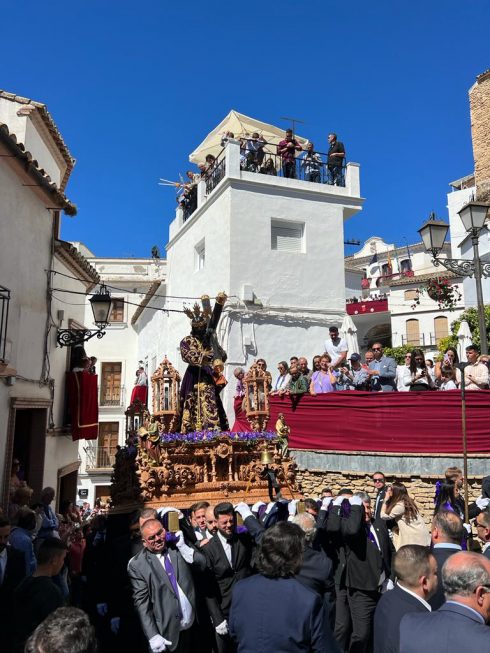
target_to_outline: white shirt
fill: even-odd
[[[3,551],[0,554],[0,586],[2,585],[4,578],[6,569],[7,561],[7,548],[5,547]]]
[[[409,391],[409,386],[405,385],[404,377],[405,371],[411,369],[405,365],[398,365],[396,369],[396,383],[398,391]]]
[[[185,594],[183,592],[180,586],[177,581],[178,596],[181,610],[182,616],[180,623],[180,629],[181,631],[189,629],[192,625],[194,621],[194,613],[191,605]],[[163,568],[165,574],[167,575],[167,572],[165,568],[165,555],[161,554],[156,554]],[[172,563],[172,564],[175,570],[175,565]]]
[[[402,585],[398,582],[397,583],[397,587],[401,588],[400,589],[414,597],[420,601],[428,611],[432,611],[431,605],[421,597],[412,591]]]
[[[381,554],[381,549],[379,541],[378,536],[374,527],[371,523],[370,526],[370,531],[374,538],[377,547]],[[384,570],[383,570],[380,575],[379,581],[379,585],[382,586],[386,578],[386,574]]]
[[[285,389],[290,379],[291,378],[289,373],[284,374],[286,375],[279,375],[276,380],[273,390],[278,391],[282,389]]]
[[[232,555],[231,546],[224,536],[218,531],[218,533],[217,534],[220,540],[230,565],[232,568]]]
[[[331,338],[325,341],[325,350],[330,356],[332,361],[331,365],[335,367],[340,357],[340,354],[348,351],[348,347],[346,341],[342,338],[338,338],[338,343],[335,345]]]
[[[444,381],[442,382],[440,386],[440,390],[444,391],[446,390],[450,390],[457,389],[457,385],[456,384],[453,380],[449,379],[450,380]]]

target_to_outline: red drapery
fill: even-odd
[[[71,418],[72,432],[72,436],[73,440],[85,439],[88,440],[97,439],[98,435],[98,416],[97,375],[86,372],[68,372],[66,376],[67,387]]]
[[[315,396],[305,395],[296,403],[289,397],[270,396],[270,420],[267,426],[268,430],[274,430],[278,414],[282,412],[291,431],[289,442],[290,448],[319,450],[424,453],[462,453],[461,392],[455,390],[443,392],[412,392],[376,393],[349,391],[336,392]],[[490,452],[490,391],[466,391],[467,405],[467,427],[468,451],[473,453]],[[243,413],[233,426],[233,431],[244,431],[251,430]]]
[[[130,405],[137,399],[146,407],[147,401],[148,388],[145,384],[145,386],[134,386],[132,390]]]

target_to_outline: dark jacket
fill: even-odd
[[[215,627],[227,619],[229,614],[233,587],[236,582],[245,578],[251,574],[251,561],[253,545],[253,539],[249,533],[240,533],[234,535],[234,541],[232,546],[233,566],[230,565],[217,533],[202,550],[205,556],[207,565],[205,586],[206,590],[206,602],[212,622]]]
[[[323,551],[317,551],[307,545],[304,549],[302,566],[295,578],[303,585],[313,590],[323,598],[327,592],[330,595],[334,591],[333,570],[332,562],[327,557]]]
[[[156,555],[144,548],[128,563],[128,572],[132,587],[134,604],[147,640],[158,634],[172,642],[168,650],[173,651],[177,647],[179,639],[180,617],[180,606],[169,579]],[[170,559],[174,568],[177,582],[190,603],[195,613],[196,603],[194,585],[190,568],[176,549],[169,549]]]
[[[447,603],[437,611],[425,614],[415,613],[408,614],[403,617],[400,627],[400,653],[419,653],[423,651],[439,653],[471,652],[481,652],[490,650],[490,628],[479,620],[476,614],[461,604]]]
[[[374,527],[379,543],[380,548],[369,540],[365,524],[365,512],[363,506],[352,505],[349,517],[340,517],[339,506],[335,506],[329,518],[330,526],[328,530],[332,531],[336,526],[339,530],[342,538],[345,558],[345,587],[367,591],[375,591],[379,588],[382,571],[387,579],[391,573],[391,559],[393,548],[386,529],[380,527],[374,523]]]
[[[462,550],[453,548],[441,546],[433,549],[432,551],[437,563],[438,585],[436,593],[431,598],[428,602],[431,606],[433,611],[438,609],[445,603],[445,597],[442,585],[442,576],[441,572],[444,562],[452,555]]]
[[[400,622],[404,615],[410,612],[417,612],[428,613],[429,611],[419,600],[399,587],[398,585],[392,590],[384,593],[381,597],[377,605],[374,616],[374,653],[398,653],[400,640]]]
[[[7,550],[7,561],[3,581],[0,585],[0,627],[2,634],[2,639],[5,643],[6,651],[11,645],[11,638],[13,634],[13,594],[15,589],[26,576],[26,571],[25,558],[23,553],[8,545]]]
[[[319,653],[341,653],[328,624],[323,603],[318,594],[303,586],[296,579],[286,578],[269,578],[262,575],[255,575],[236,584],[233,590],[233,599],[229,622],[230,634],[238,646],[238,653],[302,653],[306,652]]]

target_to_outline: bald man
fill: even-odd
[[[420,653],[420,651],[433,651],[439,653],[453,653],[457,651],[470,651],[481,652],[490,650],[490,628],[486,625],[490,618],[490,561],[480,554],[460,551],[448,558],[442,569],[442,582],[447,602],[437,611],[423,614],[411,613],[404,616],[400,626],[400,653]]]

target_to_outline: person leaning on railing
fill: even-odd
[[[293,133],[291,129],[285,131],[285,138],[278,143],[277,152],[282,157],[282,162],[283,176],[286,178],[296,178],[296,160],[295,162],[296,151],[301,151],[302,148],[299,142],[293,137]]]
[[[323,164],[320,154],[314,151],[314,143],[310,142],[306,145],[306,150],[301,159],[301,167],[304,172],[304,180],[316,183],[320,183],[321,179],[321,171]]]

